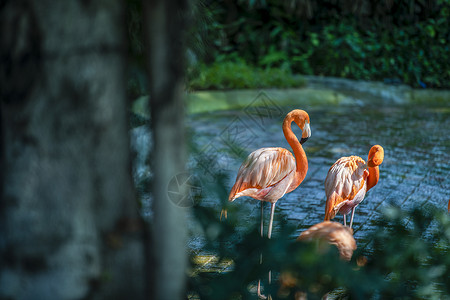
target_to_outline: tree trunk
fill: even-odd
[[[188,5],[186,0],[171,1],[159,0],[144,1],[144,18],[145,22],[148,66],[150,81],[151,124],[154,138],[153,161],[153,170],[155,175],[152,184],[153,205],[152,242],[152,284],[151,299],[182,299],[185,294],[185,283],[187,255],[186,250],[186,230],[185,209],[170,200],[168,196],[168,185],[178,175],[184,174],[185,164],[184,97],[184,77],[185,38],[186,18]],[[181,195],[186,195],[185,186],[179,186]]]
[[[142,299],[144,287],[142,229],[133,193],[127,132],[127,111],[125,97],[125,63],[123,7],[121,0],[91,1],[9,0],[0,4],[0,78],[2,145],[2,185],[0,207],[0,298],[23,299]]]

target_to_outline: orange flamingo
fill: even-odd
[[[300,234],[300,236],[296,239],[299,241],[304,241],[323,240],[337,247],[340,254],[340,258],[347,261],[350,261],[354,251],[357,247],[356,246],[356,242],[353,236],[353,230],[349,227],[348,227],[336,222],[326,221],[319,223],[312,226],[308,229]]]
[[[302,145],[311,135],[309,115],[305,111],[296,109],[288,113],[284,119],[282,127],[285,138],[293,150],[294,156],[286,149],[278,147],[261,148],[251,153],[243,163],[239,169],[235,183],[232,188],[229,197],[230,203],[241,196],[248,196],[261,201],[261,236],[263,236],[263,208],[264,202],[271,202],[271,208],[268,232],[268,238],[271,238],[274,211],[276,202],[287,193],[291,192],[297,188],[305,178],[308,168],[307,158]],[[294,121],[302,131],[300,143],[292,130],[291,125]],[[258,284],[258,296],[263,297],[260,292],[260,281]],[[269,274],[269,283],[270,281],[270,272]]]
[[[384,149],[379,145],[374,145],[369,151],[367,165],[363,159],[357,156],[343,157],[337,160],[330,169],[325,180],[325,190],[327,199],[325,213],[325,221],[332,219],[339,211],[344,217],[344,225],[346,225],[346,215],[352,210],[350,225],[351,229],[355,210],[358,204],[362,202],[365,196],[366,192],[376,185],[379,179],[379,165],[383,162],[384,156]]]

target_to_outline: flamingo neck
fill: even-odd
[[[379,179],[379,167],[377,166],[375,167],[369,167],[369,174],[367,180],[367,191],[369,190],[376,185]]]
[[[296,168],[294,180],[291,185],[291,187],[295,188],[299,186],[306,176],[308,168],[308,164],[306,154],[302,146],[293,132],[291,126],[293,119],[291,118],[286,118],[283,123],[283,132],[287,141],[293,150],[294,155],[296,162]]]

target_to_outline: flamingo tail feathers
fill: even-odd
[[[324,221],[328,221],[334,218],[336,214],[336,212],[335,207],[344,200],[336,193],[334,191],[330,197],[329,196],[326,203],[325,216]]]

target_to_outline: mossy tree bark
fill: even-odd
[[[122,1],[115,0],[107,1],[51,1],[9,0],[0,4],[0,91],[2,140],[0,222],[0,299],[143,299],[144,287],[142,228],[134,196],[130,171],[125,90],[125,45]]]

